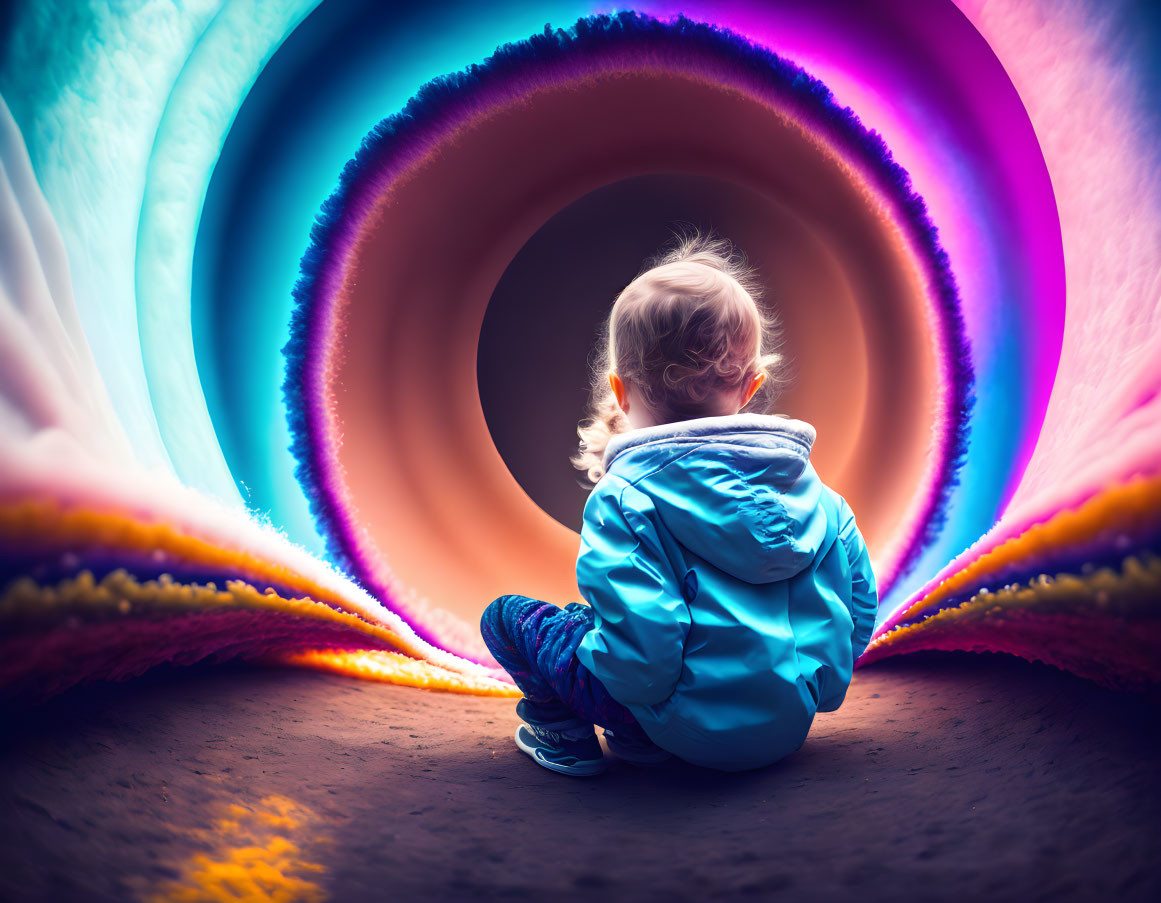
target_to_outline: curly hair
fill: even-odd
[[[759,303],[762,289],[753,268],[729,240],[695,230],[689,234],[675,233],[676,245],[649,258],[635,277],[618,295],[590,356],[591,380],[589,409],[578,427],[579,449],[569,460],[594,484],[603,476],[603,454],[611,436],[631,428],[607,380],[611,371],[633,387],[651,411],[665,423],[709,415],[721,393],[737,391],[759,371],[768,374],[765,383],[746,405],[745,410],[767,411],[785,382],[778,317]]]

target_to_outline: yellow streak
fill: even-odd
[[[1161,596],[1161,559],[1148,554],[1143,562],[1135,557],[1126,557],[1120,572],[1106,567],[1084,576],[1062,574],[1053,579],[1045,578],[1019,585],[1014,584],[994,592],[984,589],[959,605],[942,610],[919,622],[893,629],[870,642],[867,652],[899,645],[920,635],[945,634],[952,632],[956,626],[987,619],[1002,620],[1009,614],[1022,610],[1034,610],[1038,612],[1097,613],[1108,616],[1131,615],[1138,612],[1155,613],[1157,599]]]
[[[236,903],[241,900],[275,903],[321,903],[327,896],[321,886],[303,876],[325,872],[324,866],[306,858],[300,845],[291,838],[305,831],[315,819],[313,811],[283,796],[273,795],[263,798],[254,809],[238,804],[229,805],[224,816],[216,820],[209,830],[192,832],[192,840],[211,845],[210,853],[194,853],[179,867],[180,877],[164,883],[145,896],[146,903]]]
[[[374,650],[345,652],[341,651],[315,650],[311,651],[281,653],[276,657],[282,662],[361,678],[410,686],[501,697],[518,697],[523,694],[514,686],[497,680],[486,683],[481,678],[470,678],[430,663],[416,660],[398,653]]]
[[[0,622],[39,620],[58,622],[72,616],[91,620],[147,613],[169,614],[225,608],[239,608],[280,613],[311,621],[333,623],[358,634],[401,646],[395,632],[309,598],[285,598],[269,589],[261,593],[243,580],[228,580],[223,591],[212,584],[178,583],[166,574],[158,579],[140,582],[121,568],[96,581],[89,570],[50,586],[42,586],[30,578],[21,578],[11,583],[0,597]],[[509,684],[481,674],[462,674],[436,664],[397,653],[370,649],[355,652],[311,651],[300,653],[279,653],[272,656],[276,661],[391,683],[488,696],[516,696],[520,693]]]
[[[1048,520],[1003,543],[946,579],[907,609],[903,617],[908,620],[924,611],[936,608],[946,599],[974,583],[982,582],[991,573],[996,573],[1010,565],[1041,556],[1050,551],[1089,541],[1103,533],[1111,532],[1138,533],[1143,525],[1157,520],[1161,505],[1161,476],[1147,477],[1137,476],[1125,483],[1108,488],[1075,509],[1061,511]]]
[[[145,522],[122,514],[63,508],[55,501],[26,501],[0,506],[0,541],[65,549],[93,547],[130,550],[149,555],[161,552],[183,562],[244,576],[247,583],[261,585],[267,582],[291,588],[302,596],[342,609],[367,625],[373,624],[365,616],[352,610],[347,599],[295,570],[240,550],[227,548],[189,534],[167,524]],[[410,638],[379,626],[390,635],[394,646],[421,658],[425,650]]]

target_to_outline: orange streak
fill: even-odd
[[[1048,520],[1001,544],[944,581],[905,611],[903,618],[907,619],[937,607],[945,600],[957,593],[984,582],[989,574],[997,573],[1007,566],[1031,559],[1050,551],[1091,540],[1105,533],[1116,531],[1139,535],[1148,524],[1157,522],[1161,505],[1161,476],[1145,477],[1139,475],[1126,483],[1111,487],[1075,509],[1061,511]]]

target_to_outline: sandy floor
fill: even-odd
[[[616,762],[603,777],[583,781],[540,769],[513,747],[513,701],[452,696],[295,671],[224,668],[170,674],[129,685],[76,691],[36,711],[4,716],[0,779],[0,900],[218,899],[259,886],[305,900],[515,899],[688,900],[763,898],[784,890],[801,899],[1149,900],[1161,894],[1161,770],[1157,765],[1160,711],[1045,667],[1002,657],[947,655],[878,665],[859,673],[842,711],[819,717],[804,749],[766,771],[730,776],[674,765],[647,771]]]

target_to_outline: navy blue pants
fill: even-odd
[[[481,618],[481,634],[492,655],[511,676],[524,695],[518,706],[519,713],[526,722],[547,727],[576,726],[587,723],[609,728],[626,740],[653,745],[628,708],[611,697],[599,680],[577,659],[575,652],[584,634],[593,627],[595,615],[589,606],[573,602],[562,609],[555,605],[520,595],[505,595],[493,600]]]

